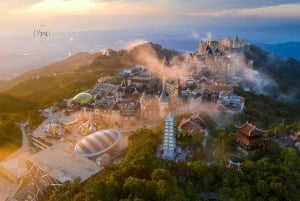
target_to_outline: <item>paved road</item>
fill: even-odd
[[[4,161],[14,158],[18,157],[19,155],[24,153],[25,152],[29,150],[29,144],[27,136],[25,130],[25,124],[17,124],[19,125],[22,132],[22,146],[15,152],[11,154],[5,159],[2,161]]]
[[[29,155],[29,144],[27,136],[25,130],[25,124],[21,124],[21,123],[17,125],[19,125],[22,132],[22,146],[15,152],[10,155],[1,162],[8,161],[10,161],[14,159],[23,159]],[[14,193],[18,186],[18,183],[11,182],[4,177],[0,175],[0,201],[4,201],[11,197],[12,195],[12,193]],[[1,167],[1,163],[0,165]]]

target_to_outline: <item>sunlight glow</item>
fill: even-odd
[[[70,1],[58,0],[45,0],[41,2],[33,5],[29,8],[24,10],[18,10],[14,12],[24,14],[39,15],[41,14],[44,15],[86,15],[99,8],[104,3],[92,3],[91,1],[87,0],[74,0]]]
[[[146,5],[144,1],[139,2],[139,1],[129,3],[121,1],[106,1],[100,2],[88,0],[45,0],[35,4],[28,8],[16,9],[10,12],[15,15],[25,14],[34,16],[39,15],[46,16],[44,15],[53,16],[60,15],[64,16],[71,15],[95,15],[99,16],[104,15],[116,16],[125,15],[164,15],[169,13],[163,8],[165,7],[160,8],[155,5]]]

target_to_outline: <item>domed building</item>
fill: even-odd
[[[122,133],[118,130],[112,129],[107,129],[105,130],[101,130],[93,133],[81,139],[75,146],[74,151],[80,155],[84,157],[92,157],[101,155],[113,148],[119,143],[122,137]]]
[[[76,103],[82,105],[88,104],[92,102],[93,102],[94,98],[93,97],[90,93],[84,92],[77,94],[74,98],[73,96],[72,103]]]

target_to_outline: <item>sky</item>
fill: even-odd
[[[36,25],[44,24],[57,31],[63,32],[68,31],[105,30],[113,29],[138,27],[169,26],[177,26],[201,23],[240,23],[251,22],[254,24],[257,22],[274,23],[278,22],[291,23],[299,21],[300,17],[300,0],[253,0],[249,1],[239,0],[10,0],[0,2],[0,10],[3,17],[0,18],[0,25],[2,28],[0,34],[4,34],[14,32],[23,32],[32,31]]]

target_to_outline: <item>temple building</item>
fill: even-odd
[[[256,149],[261,147],[264,145],[264,141],[263,137],[264,131],[260,130],[261,129],[256,128],[256,126],[251,124],[251,123],[246,122],[243,126],[236,128],[238,129],[236,137],[236,142],[242,147],[247,150]]]
[[[151,89],[153,87],[154,83],[154,78],[153,74],[148,71],[148,70],[145,69],[141,71],[136,73],[129,78],[128,81],[133,85],[140,88],[141,87],[146,87],[147,89]]]
[[[226,166],[227,168],[234,169],[238,171],[241,171],[242,163],[240,162],[233,162],[233,161],[229,159],[228,162],[228,164]]]
[[[163,158],[166,160],[174,160],[175,158],[175,123],[174,116],[171,114],[169,114],[167,118],[165,120],[165,128],[164,135],[163,152]]]
[[[219,93],[219,98],[217,102],[218,104],[218,108],[221,112],[229,114],[234,114],[240,112],[241,112],[244,110],[245,104],[246,99],[245,98],[229,92],[223,91]]]
[[[180,122],[178,127],[178,131],[181,132],[184,130],[191,134],[191,135],[195,132],[203,132],[205,128],[205,124],[203,119],[201,118],[199,113],[191,115],[189,118],[183,118]]]

